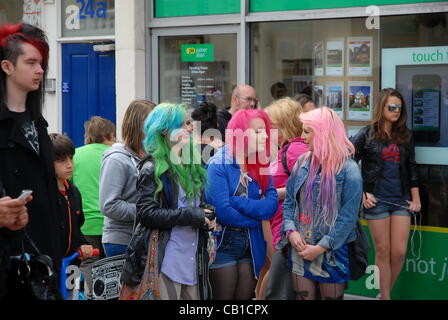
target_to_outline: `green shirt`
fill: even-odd
[[[104,215],[100,212],[99,203],[99,180],[101,164],[103,152],[111,146],[95,143],[76,148],[74,158],[74,168],[72,180],[81,193],[82,199],[82,204],[85,221],[81,228],[82,234],[93,236],[102,235]]]

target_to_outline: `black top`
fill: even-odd
[[[222,141],[225,142],[225,130],[229,122],[232,117],[232,114],[231,114],[227,111],[230,110],[230,107],[226,107],[225,109],[220,109],[217,114],[218,125],[218,129],[220,132],[222,137]]]
[[[4,103],[0,105],[0,174],[6,194],[12,198],[17,197],[23,189],[33,189],[33,200],[27,204],[29,218],[29,222],[25,228],[28,234],[42,253],[50,256],[58,269],[61,263],[62,254],[61,243],[61,226],[60,217],[58,213],[57,196],[58,189],[54,167],[54,155],[53,146],[47,131],[48,124],[42,116],[38,115],[33,121],[39,144],[38,154],[29,139],[36,141],[32,133],[27,135],[22,127],[29,119],[26,114],[19,114],[9,111]],[[0,228],[0,237],[7,237],[11,247],[9,254],[15,254],[20,252],[21,232],[11,232],[4,228]],[[35,253],[32,248],[25,244],[25,250],[30,253]]]

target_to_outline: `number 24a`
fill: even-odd
[[[95,15],[99,18],[106,18],[107,16],[106,12],[107,8],[107,4],[103,1],[99,1],[95,4],[97,4],[97,8],[96,12],[94,9],[94,5],[93,0],[87,0],[87,5],[85,0],[76,0],[76,2],[81,4],[81,9],[79,14],[79,18],[85,20],[86,16],[90,16],[91,19],[93,19]]]

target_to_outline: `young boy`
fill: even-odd
[[[69,181],[73,173],[73,157],[75,153],[75,149],[71,140],[65,135],[55,133],[51,133],[50,138],[53,144],[55,161],[54,164],[58,188],[58,201],[61,214],[62,224],[62,239],[63,257],[69,257],[79,249],[82,253],[82,258],[87,258],[92,256],[93,248],[85,238],[81,231],[81,227],[84,223],[84,217],[82,209],[81,198],[80,193],[74,184]]]

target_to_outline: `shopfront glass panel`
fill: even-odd
[[[231,92],[237,81],[237,59],[236,34],[218,34],[214,35],[172,36],[159,37],[159,102],[167,101],[175,103],[185,103],[192,107],[204,101],[212,102],[220,108],[230,105]]]
[[[0,25],[4,23],[16,24],[22,22],[28,23],[37,27],[42,28],[42,0],[34,1],[36,0],[0,0]]]
[[[282,22],[253,24],[251,28],[252,41],[251,45],[252,59],[252,81],[264,108],[279,96],[275,92],[275,86],[286,86],[286,96],[293,97],[300,93],[306,93],[314,98],[316,105],[326,105],[332,107],[345,122],[350,135],[356,132],[361,126],[369,123],[371,116],[376,93],[379,89],[379,32],[375,30],[366,30],[365,19],[335,19],[331,20]]]
[[[427,14],[385,17],[381,19],[382,64],[388,63],[388,67],[382,70],[382,78],[388,85],[395,86],[402,94],[408,110],[408,118],[407,125],[412,130],[416,145],[416,156],[420,181],[420,193],[422,204],[422,224],[427,226],[448,227],[448,81],[448,13],[437,13]]]
[[[23,1],[11,0],[5,0],[0,2],[0,24],[7,23],[18,23],[22,20],[23,12]]]
[[[111,36],[115,34],[115,0],[62,0],[61,9],[62,33],[63,37],[74,37],[97,36]]]
[[[379,30],[366,30],[365,18],[255,23],[251,25],[251,81],[264,108],[277,98],[274,84],[283,83],[287,89],[287,95],[293,97],[298,93],[309,93],[318,105],[326,105],[333,108],[343,119],[349,136],[353,135],[363,126],[369,124],[378,93],[384,87],[397,88],[403,95],[408,111],[408,127],[412,130],[416,145],[417,168],[420,180],[420,194],[422,205],[422,225],[434,227],[448,227],[448,48],[448,13],[381,17]]]

